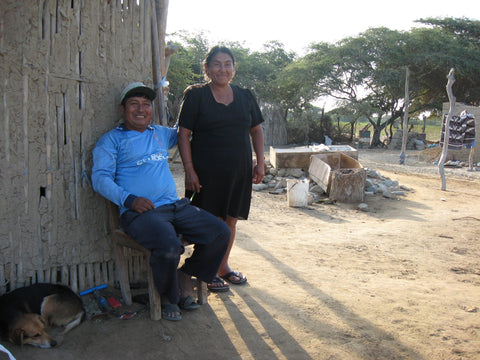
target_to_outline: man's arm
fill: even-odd
[[[98,142],[93,152],[92,184],[95,191],[112,202],[119,206],[123,206],[128,197],[128,202],[132,203],[134,199],[129,193],[115,183],[115,177],[117,162],[117,151],[113,143],[109,137],[104,136]]]

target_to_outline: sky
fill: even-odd
[[[299,55],[304,54],[307,46],[313,42],[324,42],[333,43],[349,36],[355,36],[371,27],[386,27],[393,30],[409,30],[413,27],[418,27],[414,20],[430,17],[464,17],[476,20],[480,20],[480,3],[476,0],[403,0],[394,2],[386,0],[293,0],[222,0],[169,0],[167,23],[167,34],[182,30],[192,33],[204,32],[205,37],[214,45],[219,41],[235,41],[252,50],[261,50],[264,43],[273,40],[281,41],[287,51],[293,51]]]

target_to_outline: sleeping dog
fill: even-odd
[[[69,288],[63,285],[41,283],[17,289],[0,297],[0,333],[7,338],[13,343],[19,345],[28,344],[42,348],[49,348],[57,345],[57,341],[52,338],[46,331],[53,326],[60,326],[64,327],[63,335],[75,327],[79,325],[84,318],[85,312],[81,298]]]

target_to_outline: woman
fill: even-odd
[[[192,199],[192,204],[204,209],[223,219],[231,230],[231,234],[229,246],[218,271],[218,276],[208,286],[211,291],[227,291],[229,287],[225,280],[232,284],[244,284],[247,279],[243,274],[229,268],[228,259],[235,237],[237,219],[248,219],[251,199],[252,183],[258,184],[263,180],[265,173],[263,132],[260,124],[264,121],[258,105],[250,91],[231,84],[235,71],[235,61],[232,52],[226,47],[215,46],[209,51],[204,62],[205,83],[191,86],[185,90],[179,117],[178,145],[184,167],[186,196]],[[252,167],[252,143],[256,156],[256,164]]]

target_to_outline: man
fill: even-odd
[[[228,246],[230,231],[224,222],[207,212],[191,205],[186,198],[178,199],[175,183],[168,164],[168,150],[177,144],[177,129],[150,124],[152,117],[152,102],[156,96],[155,91],[141,83],[137,82],[128,85],[121,94],[119,107],[125,123],[103,135],[97,143],[93,153],[92,183],[95,191],[119,206],[122,226],[125,232],[143,246],[151,251],[150,263],[157,289],[162,299],[162,318],[169,320],[181,320],[180,308],[187,309],[194,309],[199,306],[191,295],[191,275],[208,283],[213,280]],[[179,233],[187,241],[196,245],[193,254],[177,272],[177,266],[184,249]]]

